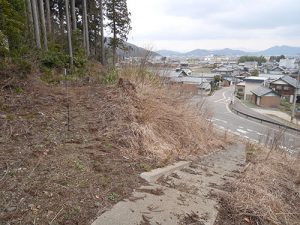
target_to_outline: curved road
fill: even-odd
[[[208,106],[211,110],[213,112],[213,116],[211,120],[214,125],[220,129],[227,130],[232,133],[240,136],[247,139],[260,143],[264,143],[268,140],[272,139],[281,140],[278,144],[282,148],[287,150],[292,153],[293,152],[300,152],[300,135],[292,132],[286,131],[280,136],[280,129],[270,124],[262,124],[256,121],[247,119],[232,113],[228,106],[233,98],[233,90],[232,86],[227,88],[223,88],[215,92],[213,96],[207,97]],[[279,136],[283,138],[278,138]]]

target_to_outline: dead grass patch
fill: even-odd
[[[113,85],[107,86],[97,83],[97,79],[68,81],[68,96],[64,84],[60,84],[56,86],[47,85],[35,76],[21,82],[16,80],[6,81],[5,87],[0,81],[0,220],[12,224],[22,223],[27,224],[47,224],[51,222],[55,224],[88,224],[100,213],[111,207],[116,202],[128,196],[134,188],[141,186],[144,182],[137,176],[142,172],[175,160],[197,157],[217,148],[221,148],[225,143],[220,136],[215,135],[201,108],[186,105],[188,98],[175,92],[169,92],[161,85],[156,85],[157,80],[153,79],[149,83],[125,79],[122,85]],[[70,132],[67,125],[68,118],[67,105],[70,105]]]
[[[300,172],[300,168],[299,159],[290,156],[285,153],[274,150],[269,155],[269,150],[262,149],[262,147],[250,144],[247,148],[247,159],[249,164],[245,171],[241,174],[239,179],[229,184],[231,188],[229,192],[225,194],[221,194],[221,212],[218,219],[218,224],[254,224],[263,225],[267,224],[282,225],[293,225],[300,224],[300,188],[297,182]]]

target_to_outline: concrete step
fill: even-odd
[[[212,192],[224,191],[221,187],[227,182],[236,178],[245,163],[245,146],[242,144],[237,144],[225,150],[222,150],[209,155],[196,162],[180,162],[167,167],[152,171],[149,173],[144,173],[142,176],[149,181],[149,186],[143,186],[133,192],[130,198],[118,203],[110,210],[104,213],[93,222],[92,225],[158,225],[173,225],[177,224],[181,225],[190,224],[213,225],[218,212],[217,207],[218,206],[217,199],[209,194]]]

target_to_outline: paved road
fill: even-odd
[[[213,114],[212,120],[213,124],[221,129],[227,130],[246,139],[261,143],[265,143],[267,138],[278,139],[280,129],[269,124],[262,124],[256,121],[247,119],[237,115],[231,112],[228,106],[232,100],[233,94],[233,87],[227,87],[215,92],[214,96],[208,96],[207,100],[209,108],[212,110]],[[279,144],[282,148],[286,149],[291,152],[300,152],[300,135],[292,132],[286,131],[282,139]]]

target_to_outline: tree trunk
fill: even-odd
[[[60,31],[62,38],[64,35],[64,17],[63,6],[62,4],[58,4],[59,16]],[[64,38],[60,39],[63,40],[63,39]]]
[[[75,10],[75,0],[71,0],[71,12],[72,12],[71,14],[72,18],[72,22],[73,30],[74,32],[77,28],[77,22]]]
[[[39,0],[39,4],[40,18],[42,27],[43,35],[44,48],[47,52],[48,50],[48,45],[47,36],[46,25],[45,20],[44,5],[43,0]]]
[[[37,7],[37,3],[36,1],[38,0],[32,0],[32,8],[34,27],[35,33],[36,45],[38,49],[41,49],[40,30],[39,25],[38,14]]]
[[[72,46],[71,29],[70,19],[69,10],[69,0],[65,0],[65,8],[66,14],[67,28],[68,44],[69,51],[70,65],[71,70],[73,67],[73,51]]]
[[[115,45],[117,45],[116,40],[117,36],[116,38],[116,25],[114,21],[113,23],[113,46],[112,44],[113,50],[113,67],[115,67],[116,61],[116,50],[117,46]]]
[[[99,0],[100,8],[100,30],[101,38],[100,45],[101,43],[100,56],[100,61],[102,64],[103,65],[105,64],[104,57],[104,32],[103,15],[103,5],[102,0]]]
[[[31,1],[32,0],[26,0],[27,17],[28,25],[28,29],[29,33],[28,37],[29,41],[33,40],[34,38],[33,20],[32,8]]]
[[[88,24],[87,19],[87,9],[86,0],[83,0],[83,26],[84,30],[83,28],[84,41],[84,45],[86,49],[86,53],[88,57],[90,55],[89,38]]]
[[[47,24],[48,34],[51,34],[52,32],[51,16],[50,5],[49,0],[45,0],[46,4],[46,16]]]

